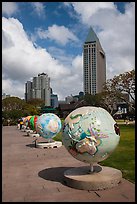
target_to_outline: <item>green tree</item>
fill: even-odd
[[[22,110],[22,108],[25,102],[21,99],[17,97],[9,97],[2,100],[2,109],[3,111],[18,110]]]
[[[3,99],[2,102],[2,117],[6,119],[5,120],[9,118],[13,120],[11,121],[17,121],[18,118],[23,117],[30,115],[37,115],[39,114],[39,110],[34,106],[30,104],[28,104],[23,100],[17,97],[8,97],[10,98]]]
[[[126,102],[130,108],[132,111],[132,109],[135,110],[135,70],[133,69],[132,71],[126,72],[114,77],[113,79],[108,79],[106,83],[103,88],[103,97],[104,103],[111,111],[112,113],[113,109],[114,103],[121,102]],[[127,95],[130,99],[130,100],[127,99]]]
[[[93,95],[89,94],[85,94],[84,99],[90,106],[94,106],[98,107],[102,105],[101,102],[101,94],[97,94]]]
[[[37,98],[35,99],[31,99],[27,101],[27,103],[32,105],[36,107],[39,107],[44,106],[44,100]]]

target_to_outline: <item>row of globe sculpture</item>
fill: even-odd
[[[29,126],[33,130],[34,130],[41,136],[46,139],[53,139],[62,130],[62,140],[63,144],[70,154],[76,159],[89,164],[92,165],[99,162],[104,160],[114,151],[118,144],[120,139],[120,131],[118,126],[116,122],[110,114],[104,109],[100,107],[87,106],[85,107],[81,107],[76,109],[69,114],[65,119],[63,125],[62,124],[60,118],[56,115],[52,113],[46,113],[39,116],[28,116],[23,120],[25,127]]]

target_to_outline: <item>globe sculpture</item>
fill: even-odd
[[[51,139],[55,137],[57,133],[59,133],[61,129],[62,126],[60,118],[56,115],[52,113],[45,113],[38,117],[38,119],[36,125],[36,129],[37,133],[41,136],[46,139]]]
[[[104,160],[114,151],[118,144],[120,139],[120,133],[119,128],[117,124],[111,115],[104,109],[100,107],[96,107],[86,106],[88,107],[83,107],[76,109],[69,114],[64,121],[63,130],[62,140],[64,145],[70,154],[75,158],[83,162],[88,163],[90,164],[91,170],[92,172],[93,170],[93,164],[101,161]]]
[[[36,126],[37,122],[39,116],[35,116],[34,119],[34,130],[36,130]]]
[[[36,116],[32,116],[30,119],[29,123],[31,131],[32,130],[34,130],[34,117]]]
[[[32,117],[31,115],[28,120],[28,128],[31,129],[30,121]]]
[[[25,117],[25,118],[23,122],[27,129],[28,126],[28,123],[30,119],[32,116],[29,116]]]
[[[39,116],[32,116],[30,119],[30,126],[31,130],[36,130],[36,124],[38,117]]]

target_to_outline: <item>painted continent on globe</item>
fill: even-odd
[[[90,163],[91,164],[99,162],[105,159],[114,151],[118,144],[120,139],[120,133],[119,128],[117,124],[111,115],[104,109],[100,107],[96,107],[89,106],[85,107],[78,108],[71,112],[66,118],[64,122],[62,140],[64,145],[71,155],[75,158],[86,163]]]

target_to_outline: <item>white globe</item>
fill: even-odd
[[[120,139],[120,133],[119,128],[112,116],[104,109],[100,107],[96,107],[88,106],[86,107],[82,107],[75,110],[70,113],[65,119],[63,126],[63,131],[62,140],[64,145],[70,154],[75,158],[81,161],[92,164],[95,163],[99,162],[105,159],[114,151],[118,144]]]

